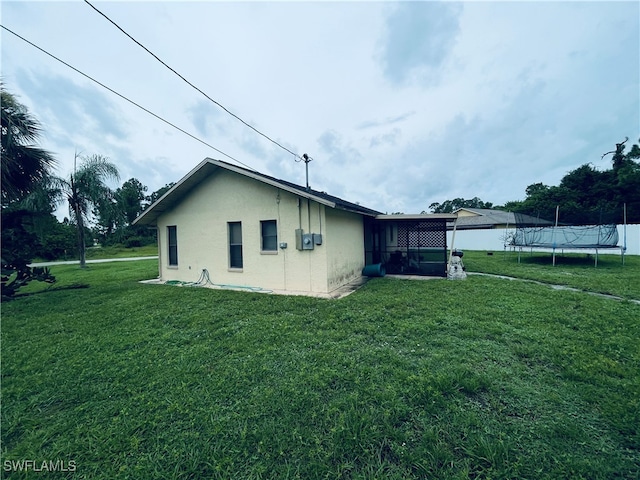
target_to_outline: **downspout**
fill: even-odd
[[[162,271],[162,267],[163,263],[162,259],[163,255],[161,235],[160,229],[158,225],[156,225],[157,236],[158,252],[158,278],[161,279],[163,278]]]

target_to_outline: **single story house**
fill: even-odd
[[[390,273],[446,276],[447,251],[446,238],[446,223],[456,215],[388,215],[313,189],[304,187],[222,161],[207,158],[185,176],[135,220],[133,224],[157,227],[158,235],[160,281],[196,282],[205,271],[213,284],[246,286],[290,292],[328,294],[359,277],[366,264],[384,264]]]

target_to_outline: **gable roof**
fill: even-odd
[[[151,205],[134,220],[133,225],[155,225],[158,218],[161,214],[171,209],[199,184],[205,179],[220,169],[233,172],[261,182],[330,207],[372,217],[381,214],[379,212],[322,192],[311,189],[286,181],[222,161],[209,158],[205,158],[201,163],[188,173],[161,197]]]
[[[456,209],[454,213],[458,213],[462,210],[476,214],[471,216],[462,216],[458,215],[457,224],[457,229],[487,228],[491,228],[497,225],[509,225],[515,228],[518,226],[541,226],[552,225],[553,223],[547,220],[523,214],[493,209],[463,208]]]

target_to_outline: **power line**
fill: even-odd
[[[141,43],[128,33],[110,18],[87,0],[83,1],[112,24],[119,30],[153,57],[164,66],[176,75],[182,80],[201,94],[210,101],[238,120],[246,126],[250,128],[260,135],[287,152],[293,155],[297,161],[301,161],[303,159],[294,152],[279,143],[257,129],[229,110],[221,104],[212,98],[199,88],[192,83],[162,60]]]
[[[123,99],[170,126],[185,134],[190,137],[232,160],[254,171],[255,169],[238,160],[201,139],[174,124],[137,103],[83,72],[52,54],[3,25],[0,24],[0,27],[37,49],[88,79],[104,88]]]

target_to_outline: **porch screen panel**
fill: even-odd
[[[444,276],[446,272],[447,253],[446,248],[446,221],[436,221],[401,222],[398,226],[398,248],[406,252],[407,256],[406,266],[404,264],[402,273],[425,275],[437,275]]]
[[[446,248],[446,222],[422,222],[419,228],[420,233],[420,237],[419,241],[422,246],[427,246],[433,248]]]
[[[398,225],[398,248],[446,248],[446,223],[438,221],[426,222],[403,222]]]

